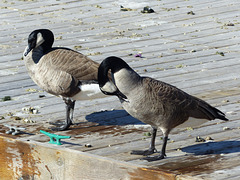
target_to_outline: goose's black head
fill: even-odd
[[[131,69],[131,67],[124,61],[120,58],[113,56],[112,56],[103,60],[99,67],[98,72],[98,78],[99,86],[102,92],[107,95],[115,95],[119,97],[121,99],[125,101],[126,101],[127,97],[119,91],[119,90],[113,82],[109,80],[108,73],[110,69],[112,74],[113,74],[124,68],[127,69]]]
[[[28,45],[24,53],[24,56],[28,56],[27,55],[31,50],[40,46],[42,47],[44,53],[51,49],[52,46],[54,41],[54,37],[53,32],[47,29],[39,29],[37,30],[33,30],[35,31],[31,32],[28,38]]]

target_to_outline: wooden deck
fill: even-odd
[[[40,1],[34,0],[28,0],[7,1],[1,0],[0,5],[0,99],[10,95],[12,101],[0,101],[0,157],[0,179],[105,179],[109,177],[113,179],[240,179],[240,123],[239,119],[240,101],[240,58],[240,18],[240,2],[236,0],[201,1],[187,0],[156,0],[152,1],[122,0],[116,1],[104,0],[100,1],[88,0],[77,1],[57,0]],[[77,101],[74,115],[75,125],[68,131],[55,133],[63,135],[70,135],[71,139],[63,140],[63,146],[49,145],[48,138],[39,132],[39,130],[49,131],[49,122],[62,121],[65,117],[65,109],[64,104],[60,98],[45,93],[35,85],[28,75],[21,57],[27,43],[27,38],[30,32],[40,28],[49,28],[55,33],[55,46],[62,46],[74,49],[88,56],[99,63],[106,57],[113,55],[121,57],[129,63],[139,74],[152,77],[172,84],[195,96],[202,98],[214,106],[225,112],[230,121],[224,122],[218,120],[207,123],[195,128],[181,129],[174,129],[170,135],[167,147],[167,158],[160,161],[150,162],[140,160],[141,156],[130,155],[130,151],[134,149],[144,149],[148,147],[150,139],[147,135],[151,128],[130,116],[121,108],[121,104],[116,97],[110,97],[89,101]],[[6,129],[5,124],[26,127],[24,134],[14,136],[5,134]],[[144,6],[149,6],[156,12],[149,14],[140,13]],[[203,142],[194,142],[197,136],[204,138],[209,137],[215,140]],[[38,114],[29,114],[25,107],[32,107],[38,110]],[[60,160],[53,160],[60,151],[65,159],[65,164]],[[159,150],[162,143],[160,129],[156,142]],[[131,9],[131,11],[120,11],[120,5]],[[143,58],[133,56],[141,51]],[[34,154],[35,159],[30,161],[29,154]],[[93,147],[85,147],[88,143]]]

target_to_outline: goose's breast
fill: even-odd
[[[45,91],[52,94],[56,95],[60,95],[67,94],[71,91],[72,91],[72,93],[77,91],[77,89],[75,91],[74,88],[78,88],[77,86],[78,82],[77,80],[74,80],[72,76],[66,72],[58,70],[59,69],[54,69],[49,66],[38,66],[33,70],[35,70],[30,76],[37,85]]]
[[[151,97],[150,97],[142,90],[143,91],[138,91],[134,92],[129,95],[130,97],[128,98],[129,102],[122,102],[122,104],[124,108],[130,115],[143,122],[154,126],[159,126],[161,125],[161,121],[163,118],[163,110],[161,105],[157,103],[156,104],[156,99],[154,99]]]

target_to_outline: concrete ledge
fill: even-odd
[[[83,179],[153,179],[175,179],[177,175],[162,171],[158,171],[143,167],[137,166],[132,164],[94,155],[87,153],[68,149],[46,143],[32,142],[26,142],[1,136],[0,137],[0,158],[1,162],[0,167],[0,174],[1,178],[6,179],[46,179],[72,180]]]

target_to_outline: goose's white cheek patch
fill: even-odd
[[[38,32],[37,37],[36,47],[40,46],[40,45],[45,41],[41,33],[39,33]]]
[[[112,82],[108,81],[102,88],[101,86],[101,90],[107,92],[112,93],[118,90],[117,89],[116,87]]]

